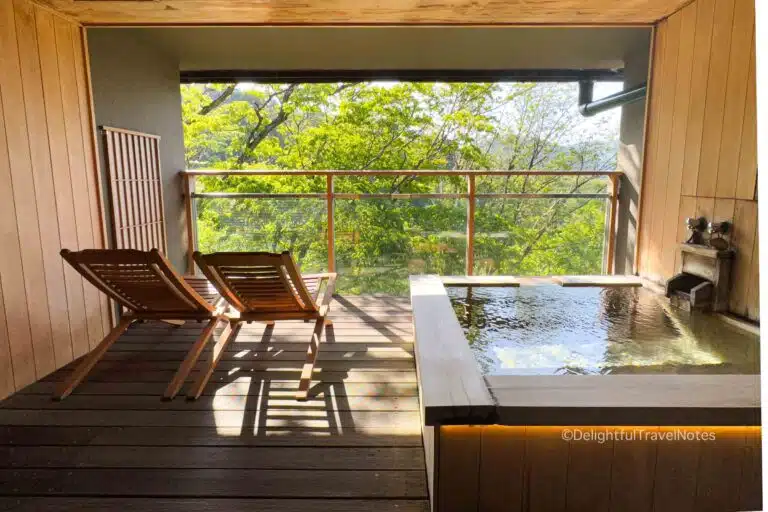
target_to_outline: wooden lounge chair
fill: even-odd
[[[335,272],[302,276],[290,252],[276,253],[255,252],[247,253],[217,253],[205,255],[195,251],[194,260],[205,275],[232,307],[240,313],[239,318],[231,318],[231,336],[219,339],[207,371],[202,372],[188,394],[188,398],[195,399],[200,396],[226,346],[236,335],[242,322],[260,321],[271,325],[278,320],[315,320],[315,326],[309,344],[298,387],[296,399],[306,401],[324,327],[331,323],[327,318],[337,276]],[[322,282],[326,283],[322,297],[318,300]]]
[[[207,321],[207,323],[162,396],[167,399],[173,398],[182,386],[219,321],[228,321],[221,304],[225,304],[217,292],[204,278],[183,277],[174,271],[170,264],[157,249],[142,251],[131,249],[101,250],[94,249],[73,252],[65,249],[59,254],[91,283],[125,309],[119,322],[95,348],[85,356],[81,363],[55,391],[54,398],[63,400],[82,381],[110,347],[134,321],[157,320],[179,325],[188,320]]]

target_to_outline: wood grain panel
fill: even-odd
[[[377,512],[429,512],[429,504],[423,500],[349,499],[272,499],[236,498],[228,497],[215,499],[192,499],[152,498],[152,508],[166,512],[208,512],[212,510],[225,510],[229,512],[330,512],[359,512],[363,510]],[[0,510],[9,510],[13,508],[14,512],[36,512],[43,510],[50,512],[71,512],[77,510],[120,510],[124,511],[147,510],[147,498],[139,498],[37,497],[27,498],[0,498]]]
[[[195,498],[200,496],[200,489],[205,488],[205,495],[212,497],[229,497],[233,496],[275,498],[423,498],[426,491],[423,479],[423,471],[364,471],[344,470],[322,471],[223,469],[196,469],[192,470],[164,469],[144,469],[137,471],[129,469],[91,468],[68,468],[63,470],[49,469],[22,469],[16,470],[0,469],[0,478],[16,493],[22,495],[39,495],[44,492],[56,495],[84,495],[125,496],[126,492],[134,496],[182,497]]]
[[[750,61],[742,134],[735,196],[740,199],[752,199],[757,200],[757,141],[756,100],[755,57],[755,45],[753,39]]]
[[[54,8],[87,24],[167,24],[171,23],[224,24],[442,24],[568,23],[652,23],[672,13],[686,3],[685,0],[638,0],[619,2],[608,0],[534,0],[510,2],[502,0],[487,0],[480,2],[454,0],[426,3],[403,0],[384,2],[373,0],[335,0],[329,3],[287,3],[276,0],[166,0],[162,2],[142,1],[111,1],[45,0]]]
[[[741,479],[738,486],[739,505],[738,510],[746,511],[751,510],[760,510],[762,503],[762,491],[763,489],[761,463],[761,437],[755,436],[747,435],[745,440],[744,455],[741,470]]]
[[[684,157],[683,177],[681,185],[681,194],[696,196],[699,162],[700,162],[706,95],[707,90],[706,86],[709,70],[709,60],[714,14],[715,0],[698,0],[689,6],[697,8],[697,18],[695,31],[693,60],[691,70],[691,84],[695,84],[690,93],[690,101],[685,142],[683,147]]]
[[[410,276],[411,303],[413,310],[413,334],[416,341],[416,358],[419,375],[420,398],[424,412],[426,425],[440,424],[446,418],[458,419],[456,411],[465,411],[475,417],[493,414],[494,406],[489,390],[469,349],[442,282],[435,276]],[[452,379],[445,381],[445,375],[454,375]]]
[[[713,217],[714,213],[715,199],[712,197],[697,197],[695,207],[695,215],[698,217],[704,217],[709,220]]]
[[[80,354],[103,335],[104,310],[95,290],[84,288],[82,279],[65,270],[58,253],[61,248],[99,247],[101,242],[91,215],[91,204],[98,205],[97,184],[88,180],[87,171],[95,172],[94,153],[81,134],[92,125],[82,111],[88,101],[86,77],[77,78],[77,70],[84,71],[83,55],[75,50],[75,44],[81,45],[79,26],[27,0],[9,0],[0,4],[0,141],[0,182],[0,235],[3,242],[0,248],[0,312],[2,316],[0,342],[0,367],[5,369],[0,387],[0,397],[43,377],[72,360],[74,343]]]
[[[18,389],[36,380],[29,321],[29,314],[26,304],[26,294],[23,278],[20,272],[22,262],[16,211],[13,198],[12,187],[2,186],[0,190],[0,235],[3,241],[0,262],[0,282],[4,297],[13,298],[4,300],[3,306],[9,343],[10,360],[5,365],[13,365],[14,386]],[[11,174],[11,166],[7,144],[0,144],[0,182],[7,184],[12,183]],[[0,122],[0,140],[6,140],[6,128],[4,108],[5,103],[13,100],[6,95],[0,80]],[[0,34],[5,33],[5,26],[8,21],[7,14],[3,10],[0,14]],[[0,65],[2,65],[4,52],[0,52]]]
[[[615,442],[611,467],[610,496],[611,510],[618,512],[647,512],[653,510],[653,497],[657,450],[656,442],[648,439],[638,439],[631,442]],[[649,428],[648,431],[658,431],[658,428]]]
[[[316,447],[254,447],[248,450],[232,447],[116,447],[105,450],[101,447],[83,447],[72,449],[53,447],[0,448],[0,458],[7,467],[64,467],[75,466],[88,468],[111,467],[126,465],[137,468],[160,468],[195,469],[201,460],[208,460],[208,467],[212,469],[339,470],[376,471],[423,470],[424,464],[423,454],[419,447],[393,447],[388,449],[355,447],[334,447],[321,445]]]
[[[566,511],[577,512],[587,510],[595,512],[608,512],[611,507],[611,492],[612,462],[615,443],[606,436],[606,440],[602,442],[575,440],[570,443],[568,464],[567,468],[568,474],[566,494]],[[595,427],[594,430],[599,434],[605,435],[609,432],[608,428]]]
[[[733,170],[738,167],[745,113],[745,107],[750,71],[754,28],[755,6],[750,2],[736,2],[733,19],[728,70],[726,76],[727,80],[720,146],[719,162],[717,162],[717,176],[715,197],[735,197],[737,180]]]
[[[460,484],[457,488],[442,489],[437,511],[454,510],[454,499],[464,499],[467,481],[479,487],[480,503],[466,501],[463,510],[477,510],[481,512],[525,510],[550,512],[560,510],[630,512],[731,511],[757,509],[760,502],[760,428],[726,427],[528,427],[493,425],[442,427],[439,450],[442,457],[451,457],[450,477],[442,476],[443,464],[438,469],[438,478],[448,478]],[[483,439],[478,464],[475,451],[467,448],[475,445],[478,439]]]
[[[44,104],[46,112],[46,125],[52,169],[59,233],[59,247],[69,248],[78,246],[73,193],[70,181],[70,171],[63,111],[63,101],[59,84],[59,69],[54,28],[54,15],[44,9],[36,9],[37,38],[40,51],[40,59]],[[57,360],[72,360],[73,356],[72,340],[87,338],[87,324],[78,320],[85,318],[84,284],[79,274],[70,265],[64,265],[65,295],[60,297],[60,302],[66,305],[69,317],[70,342],[68,346],[56,347]]]
[[[665,207],[668,182],[670,176],[669,169],[673,115],[661,115],[655,128],[658,132],[658,140],[655,150],[657,154],[656,165],[667,171],[657,175],[651,193],[654,200],[653,215],[650,227],[651,236],[649,249],[651,253],[650,261],[651,265],[650,271],[652,275],[663,275],[663,262],[662,262],[665,220],[667,213]],[[683,78],[677,72],[679,50],[681,42],[682,16],[679,15],[669,18],[666,27],[667,38],[665,44],[663,64],[661,75],[661,79],[667,86],[662,92],[659,106],[660,112],[673,113],[676,99],[675,93],[677,80]]]
[[[677,251],[678,227],[667,220],[679,218],[680,197],[683,175],[684,153],[691,87],[691,75],[695,38],[695,30],[697,13],[695,4],[691,4],[680,12],[680,27],[679,46],[677,54],[669,56],[676,62],[674,67],[677,77],[674,92],[674,104],[672,112],[669,156],[667,170],[666,196],[661,195],[665,204],[663,226],[659,235],[661,239],[661,257],[660,274],[665,275],[674,275]]]
[[[756,94],[754,50],[754,3],[749,0],[696,0],[657,25],[654,41],[644,164],[638,257],[638,273],[647,279],[662,284],[676,272],[680,261],[678,244],[686,239],[687,231],[680,226],[684,218],[694,214],[717,220],[729,220],[730,211],[737,208],[739,200],[756,201]],[[752,265],[756,231],[748,235],[743,231],[757,228],[749,219],[746,226],[736,226],[742,236],[732,238],[734,249],[743,255],[735,260],[734,265],[747,268],[734,269],[735,278],[732,282],[731,312],[755,320],[759,320],[757,287],[750,284],[757,271]]]
[[[743,434],[720,434],[717,442],[701,444],[697,468],[697,476],[694,511],[708,511],[739,510],[739,494],[733,491],[739,487],[742,476],[742,467],[746,440]]]
[[[655,481],[653,491],[653,511],[683,511],[687,510],[693,512],[696,495],[698,458],[702,443],[698,441],[683,441],[673,442],[657,441],[657,447],[656,468],[654,476]]]
[[[757,203],[753,201],[737,200],[735,204],[734,221],[734,230],[732,236],[732,242],[738,248],[734,259],[732,279],[732,287],[730,297],[730,310],[736,314],[746,316],[747,312],[748,296],[751,284],[752,262],[757,231]]]
[[[66,296],[62,261],[58,254],[60,248],[58,223],[50,148],[48,137],[36,27],[34,6],[24,0],[14,0],[22,82],[24,90],[24,107],[27,114],[27,130],[30,143],[34,197],[34,206],[38,215],[38,229],[46,287],[45,303],[48,307],[49,320],[44,317],[45,311],[38,311],[42,323],[49,323],[51,350],[46,352],[49,358],[44,365],[36,363],[40,374],[49,373],[58,365],[65,364],[71,360],[71,342],[69,330],[69,319],[66,301],[56,299]]]
[[[711,45],[703,128],[701,154],[697,184],[697,196],[715,197],[720,148],[723,132],[723,121],[726,91],[728,77],[734,7],[734,0],[716,0]]]
[[[481,447],[481,436],[479,430],[469,427],[441,428],[440,437],[439,465],[437,486],[438,502],[441,511],[453,511],[462,512],[468,510],[476,510],[478,506],[479,490],[479,474]],[[475,471],[464,471],[464,468],[475,468]]]
[[[59,66],[59,78],[63,101],[65,132],[67,142],[71,184],[75,200],[74,205],[78,247],[82,249],[95,246],[89,199],[78,200],[78,191],[89,191],[86,167],[87,157],[84,153],[84,139],[80,117],[85,114],[80,111],[76,69],[74,65],[74,55],[73,37],[81,37],[78,29],[66,20],[57,17],[53,20]],[[73,352],[75,357],[79,357],[88,351],[92,345],[99,342],[104,335],[101,319],[101,309],[99,293],[92,285],[84,286],[85,309],[88,337],[73,340]]]
[[[526,473],[527,497],[524,510],[544,510],[552,512],[566,511],[567,478],[567,468],[569,456],[569,444],[562,439],[560,429],[555,427],[527,427],[526,432]]]
[[[481,435],[482,442],[481,451],[480,469],[479,510],[490,512],[517,512],[523,510],[524,481],[525,471],[525,427],[511,428],[500,426],[489,426],[483,428]]]
[[[20,71],[17,56],[10,50],[16,47],[12,4],[6,2],[0,5],[0,70],[9,69],[8,73],[0,73],[0,139],[7,142],[0,145],[0,182],[12,185],[0,187],[0,231],[3,241],[3,254],[0,260],[0,272],[5,300],[4,305],[10,343],[11,358],[14,366],[15,385],[19,388],[34,381],[36,374],[26,290],[22,269],[22,256],[21,237],[12,184],[15,165],[19,165],[11,155],[11,141],[15,138],[18,145],[18,125],[10,124],[18,119],[19,111],[17,103],[22,100],[19,84],[15,88],[12,79],[20,80]]]
[[[32,340],[33,356],[37,376],[45,375],[55,368],[52,352],[52,342],[45,280],[39,228],[39,216],[35,202],[35,185],[33,181],[33,163],[27,126],[27,112],[23,88],[15,15],[16,9],[12,2],[4,2],[1,15],[5,20],[0,47],[2,58],[1,69],[7,69],[9,73],[3,73],[2,84],[7,141],[10,165],[13,196],[16,212],[23,280],[26,292],[26,306],[29,313],[29,327]],[[5,101],[13,97],[16,101]]]

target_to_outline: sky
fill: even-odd
[[[614,94],[623,90],[623,82],[596,82],[593,91],[593,98],[599,99],[609,95]],[[621,119],[621,108],[616,108],[595,116],[592,118],[587,118],[588,120],[592,119],[593,120],[599,118],[608,119],[611,125],[615,125],[617,130]]]

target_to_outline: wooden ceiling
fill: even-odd
[[[35,0],[88,25],[219,24],[588,24],[650,24],[673,13],[691,0]]]

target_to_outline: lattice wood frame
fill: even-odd
[[[109,213],[111,218],[110,233],[112,247],[118,249],[158,250],[167,255],[166,225],[165,224],[159,147],[160,136],[122,129],[103,126],[101,130],[103,134],[107,179]]]

